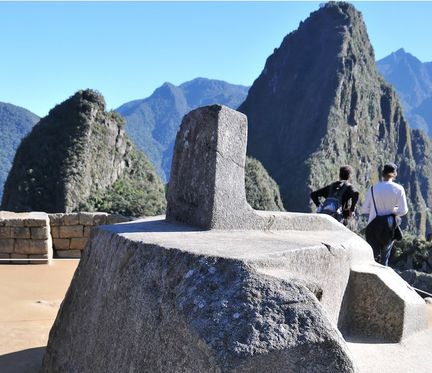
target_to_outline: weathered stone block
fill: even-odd
[[[16,238],[27,239],[31,237],[30,230],[30,228],[26,227],[12,227],[11,230],[11,236],[12,238]]]
[[[11,227],[0,227],[0,239],[6,238],[10,238],[12,237],[11,232]]]
[[[65,215],[62,213],[57,213],[55,214],[49,214],[49,221],[51,226],[60,226],[64,225],[63,216]]]
[[[79,214],[77,213],[65,213],[63,217],[64,225],[69,226],[78,225],[80,224],[79,219]]]
[[[50,230],[51,236],[53,239],[60,238],[60,227],[58,226],[50,226]]]
[[[85,247],[88,240],[87,238],[71,238],[70,247],[70,249],[83,250],[84,250]]]
[[[16,239],[15,245],[14,252],[18,254],[48,254],[51,243],[51,240],[40,240],[20,239]]]
[[[49,225],[49,221],[48,214],[39,212],[34,212],[26,214],[29,215],[25,217],[24,224],[27,227],[43,227]]]
[[[50,257],[49,259],[49,257],[48,254],[43,255],[30,255],[28,256],[30,265],[31,264],[48,264],[49,262]]]
[[[106,224],[107,217],[108,215],[107,213],[103,213],[97,212],[98,213],[94,213],[93,222],[94,225],[102,225]]]
[[[42,240],[44,240],[48,239],[50,235],[49,226],[46,226],[42,227],[34,227],[30,228],[31,234],[31,239]]]
[[[69,226],[60,226],[59,233],[60,238],[76,238],[83,237],[83,226],[81,225],[73,225]]]
[[[83,236],[88,238],[89,236],[90,238],[91,232],[93,227],[91,226],[86,226],[85,225],[84,230]]]
[[[342,306],[339,327],[345,334],[365,340],[369,339],[378,342],[399,342],[404,338],[414,333],[427,328],[427,321],[425,311],[425,303],[394,271],[387,267],[366,265],[357,265],[352,269],[344,298],[344,302]]]
[[[25,225],[25,223],[23,219],[19,218],[12,218],[5,221],[5,226],[14,227],[24,227]]]
[[[79,215],[79,224],[87,226],[91,226],[94,225],[93,219],[94,215],[94,213],[84,212],[80,212]]]
[[[244,219],[250,219],[253,213],[252,208],[246,203],[244,170],[246,155],[247,127],[247,119],[245,115],[223,106],[214,105],[193,110],[184,117],[176,139],[167,198],[167,220],[180,222],[208,229],[240,228]]]
[[[121,223],[129,221],[131,221],[131,219],[122,215],[118,214],[111,214],[109,215],[108,215],[106,220],[106,224],[114,224]]]
[[[62,239],[58,238],[60,239],[53,239],[53,245],[55,250],[69,250],[70,246],[70,239]]]
[[[15,240],[13,239],[0,239],[0,253],[12,253],[14,250],[14,246]]]
[[[57,251],[56,254],[59,258],[80,258],[81,256],[81,251],[79,250],[60,250],[62,251]]]
[[[10,263],[15,264],[28,264],[28,256],[23,254],[19,254],[14,253],[10,254]],[[11,260],[14,259],[16,260]]]

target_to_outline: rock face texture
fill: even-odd
[[[338,178],[338,167],[344,164],[350,164],[356,169],[356,180],[363,194],[372,183],[378,182],[381,166],[389,160],[400,165],[398,181],[406,188],[411,212],[408,216],[408,225],[412,231],[423,234],[431,228],[429,214],[425,206],[430,196],[430,171],[424,168],[426,180],[422,180],[416,169],[417,155],[422,163],[425,156],[413,150],[420,142],[429,145],[429,140],[420,133],[413,136],[402,113],[401,106],[394,91],[381,77],[376,69],[374,55],[361,14],[351,4],[330,2],[326,4],[299,25],[298,29],[285,37],[280,47],[267,59],[264,70],[251,87],[247,99],[238,109],[247,115],[249,123],[248,153],[262,162],[264,166],[279,185],[285,208],[289,211],[310,211],[309,192]]]
[[[260,273],[244,259],[240,258],[237,245],[229,244],[231,237],[237,241],[247,239],[246,235],[228,237],[220,242],[219,252],[224,255],[212,256],[218,246],[213,246],[215,235],[210,232],[189,231],[183,227],[161,222],[123,224],[97,232],[83,257],[50,335],[49,343],[41,372],[71,371],[88,372],[126,371],[139,372],[262,372],[268,370],[275,372],[354,372],[354,367],[342,338],[328,318],[313,292],[301,281],[284,280]],[[135,241],[133,231],[140,231],[146,243]],[[154,236],[147,229],[162,232],[166,229],[165,235]],[[206,247],[210,243],[210,250],[193,249],[194,246]],[[173,237],[174,241],[164,242],[166,235]],[[249,246],[250,260],[254,256]]]
[[[6,183],[2,203],[2,209],[19,212],[23,211],[70,212],[82,209],[89,211],[101,209],[108,212],[118,212],[127,215],[148,215],[161,213],[165,206],[164,190],[163,185],[152,166],[143,153],[136,150],[124,132],[122,119],[114,112],[106,112],[104,98],[92,90],[79,91],[79,92],[50,111],[49,115],[41,120],[21,143],[17,151],[14,162]],[[133,209],[138,203],[142,206],[138,211]]]
[[[38,116],[23,108],[10,104],[0,102],[0,201],[3,193],[3,187],[11,167],[16,150],[17,149],[22,138],[29,133],[34,125],[38,122],[39,118]]]

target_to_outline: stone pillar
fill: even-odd
[[[247,131],[247,119],[245,115],[226,107],[219,105],[213,105],[194,110],[184,117],[176,139],[168,191],[168,203],[166,216],[168,221],[176,221],[206,229],[227,229],[246,228],[253,216],[253,210],[246,202],[244,174],[246,155]]]

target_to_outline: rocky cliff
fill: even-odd
[[[29,133],[33,126],[38,122],[39,118],[38,116],[23,108],[10,104],[0,102],[0,200],[3,193],[3,187],[12,164],[13,158],[22,138]]]
[[[101,95],[91,89],[78,92],[67,100],[50,111],[49,115],[41,120],[19,146],[5,186],[2,209],[16,211],[70,212],[82,209],[126,213],[130,215],[150,215],[162,213],[165,207],[164,189],[163,184],[144,154],[136,150],[125,134],[123,120],[116,112],[105,112],[105,102]]]
[[[263,71],[251,87],[247,98],[239,109],[248,116],[249,124],[248,153],[260,160],[281,188],[282,199],[288,211],[311,211],[309,192],[337,178],[339,165],[350,164],[356,169],[356,180],[363,194],[371,184],[378,181],[381,167],[385,162],[392,161],[399,164],[399,182],[405,186],[412,213],[408,215],[408,224],[413,231],[423,234],[430,226],[426,203],[430,195],[430,182],[432,176],[425,166],[429,161],[420,148],[426,149],[430,147],[429,140],[421,133],[412,134],[403,115],[401,106],[395,92],[382,78],[376,69],[374,55],[361,14],[351,4],[330,2],[311,14],[307,20],[300,23],[299,28],[285,37],[282,43],[267,60]],[[417,163],[423,164],[424,175],[418,177]]]
[[[247,95],[248,87],[230,84],[226,82],[202,78],[198,78],[177,86],[170,83],[165,83],[154,92],[150,97],[140,100],[132,101],[121,106],[116,110],[125,118],[126,124],[125,130],[139,149],[145,151],[149,158],[155,166],[156,170],[163,179],[168,180],[173,152],[175,137],[183,116],[193,109],[210,104],[222,104],[235,109],[241,104]]]

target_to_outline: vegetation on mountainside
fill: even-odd
[[[108,193],[117,204],[111,204],[111,212],[122,212],[133,209],[138,197],[134,193],[142,193],[141,188],[147,188],[147,193],[153,200],[149,205],[159,206],[165,203],[163,184],[150,163],[142,153],[136,151],[124,132],[124,120],[115,112],[106,112],[104,98],[92,89],[78,92],[67,100],[50,111],[49,115],[41,120],[22,142],[17,151],[13,166],[6,182],[2,204],[3,209],[14,211],[70,212],[79,210],[83,206],[88,206],[87,199]],[[156,208],[149,208],[145,211],[160,211]],[[116,205],[122,211],[115,211]]]
[[[124,176],[106,189],[98,191],[91,195],[87,201],[80,206],[80,210],[87,211],[98,211],[112,213],[117,213],[126,216],[138,217],[159,215],[164,213],[166,208],[165,190],[164,186],[154,171],[153,167],[147,158],[141,152],[133,151],[133,165],[138,166],[135,168],[131,167],[125,171]]]
[[[256,210],[279,211],[284,211],[283,205],[278,186],[274,180],[270,177],[265,169],[259,161],[250,157],[246,157],[245,174],[245,185],[247,202]]]
[[[428,273],[432,273],[432,242],[410,235],[405,235],[401,241],[395,241],[394,247],[389,262],[391,267],[400,270],[405,270],[412,269]]]
[[[39,119],[39,117],[25,109],[13,105],[0,102],[0,201],[3,193],[3,187],[12,164],[15,153],[21,141],[30,131],[34,125]]]

